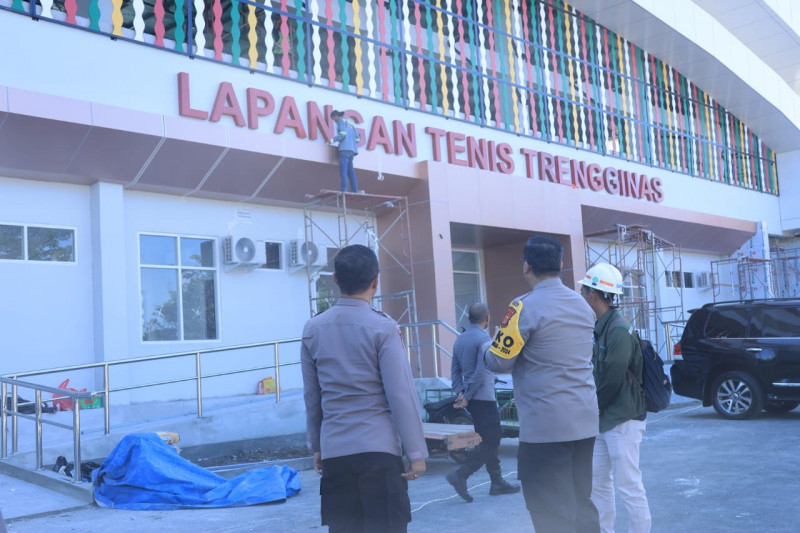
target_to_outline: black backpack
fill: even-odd
[[[627,372],[628,376],[637,386],[645,398],[646,411],[655,413],[665,409],[670,403],[672,391],[672,386],[669,378],[664,371],[664,362],[655,351],[649,340],[641,339],[636,331],[630,333],[638,343],[643,359],[643,383],[639,381],[629,368]],[[617,323],[627,322],[623,319],[617,319],[610,325],[609,330]]]
[[[18,395],[17,398],[17,412],[24,414],[35,414],[35,402],[25,399]],[[41,407],[41,413],[54,413],[55,409],[52,405],[42,402]],[[13,404],[13,396],[7,395],[3,408],[10,410]]]

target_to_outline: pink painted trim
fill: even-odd
[[[164,16],[165,12],[163,4],[163,0],[155,0],[154,8],[155,20],[154,32],[156,37],[155,45],[164,47],[164,37],[165,33],[164,20]]]
[[[220,0],[214,0],[212,8],[213,16],[213,25],[212,25],[214,36],[213,45],[214,43],[215,59],[222,60],[222,52],[223,48],[222,35],[222,8]]]
[[[64,7],[67,14],[66,22],[72,24],[77,24],[76,15],[78,9],[76,0],[64,0]]]
[[[329,87],[334,88],[336,77],[335,66],[334,47],[335,45],[333,37],[333,29],[327,29],[327,42],[328,80]],[[327,25],[333,26],[332,0],[326,0],[325,12]]]

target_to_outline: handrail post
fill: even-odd
[[[432,323],[431,328],[432,338],[432,342],[434,361],[434,377],[437,378],[439,377],[439,364],[438,343],[437,338],[436,325]]]
[[[42,423],[41,400],[41,389],[35,389],[35,424],[36,446],[36,470],[41,470],[43,466],[42,450],[43,446],[42,437]]]
[[[7,415],[5,409],[10,406],[6,406],[7,390],[7,383],[4,381],[0,383],[0,393],[2,397],[2,406],[3,408],[0,413],[0,437],[2,438],[2,442],[0,445],[0,459],[3,459],[7,457]]]
[[[80,435],[81,431],[80,426],[80,410],[81,400],[74,398],[73,401],[73,438],[74,460],[73,481],[79,484],[82,480],[81,467],[81,450]]]
[[[280,403],[280,393],[281,389],[280,378],[279,353],[279,347],[277,341],[274,345],[275,376],[275,383],[276,403]]]
[[[15,414],[12,418],[12,449],[11,451],[12,455],[17,453],[18,449],[18,418]],[[12,386],[12,411],[17,412],[18,408],[17,402],[18,394],[18,390],[15,382]],[[16,374],[13,379],[17,379]]]
[[[104,382],[103,408],[104,410],[104,435],[110,435],[110,414],[109,397],[110,393],[109,370],[109,366],[106,362],[103,366],[104,374],[103,378]]]
[[[203,417],[202,394],[202,387],[201,364],[200,353],[199,351],[195,353],[196,361],[196,382],[197,404],[197,409],[198,417]]]

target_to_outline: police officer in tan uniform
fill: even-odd
[[[597,511],[590,498],[592,486],[592,454],[599,421],[596,391],[592,370],[592,338],[595,320],[593,311],[577,292],[565,286],[560,279],[564,247],[553,237],[541,235],[529,239],[523,252],[522,272],[532,291],[512,300],[492,343],[485,345],[484,359],[487,367],[496,372],[512,372],[515,398],[520,424],[518,470],[524,497],[536,531],[544,533],[599,533],[600,529]]]
[[[344,247],[336,256],[334,279],[342,293],[336,305],[308,321],[303,332],[301,355],[309,446],[314,454],[315,469],[322,475],[320,486],[322,523],[333,533],[406,532],[411,515],[406,481],[416,479],[425,472],[428,453],[417,399],[409,366],[397,323],[386,315],[371,308],[370,303],[378,287],[378,262],[374,252],[363,244]],[[403,455],[407,458],[408,466],[404,466]]]

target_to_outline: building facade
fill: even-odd
[[[470,302],[484,299],[498,318],[512,297],[527,290],[518,260],[526,239],[536,232],[556,236],[565,245],[565,283],[572,286],[594,261],[609,260],[625,270],[631,314],[669,356],[671,324],[679,326],[689,309],[711,300],[798,294],[797,239],[800,229],[800,76],[797,72],[800,14],[790,1],[649,1],[461,0],[329,0],[252,2],[244,0],[41,0],[0,0],[0,182],[0,374],[297,337],[305,320],[333,299],[329,259],[343,243],[372,245],[381,254],[383,295],[404,295],[401,304],[387,297],[384,308],[403,322],[442,320],[457,328]],[[340,195],[331,113],[336,108],[359,127],[361,147],[355,165],[363,195]],[[228,380],[217,393],[248,393],[253,384],[245,378]],[[415,372],[433,375],[433,360],[419,360]]]

